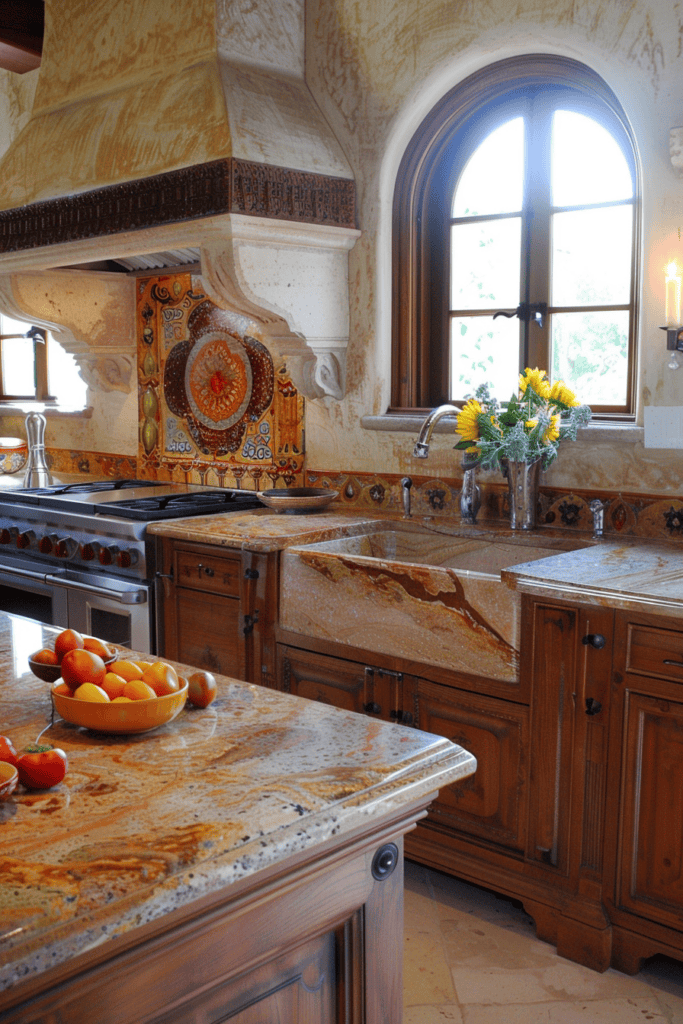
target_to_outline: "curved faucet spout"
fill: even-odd
[[[427,458],[429,451],[429,444],[433,430],[437,423],[446,415],[453,415],[457,416],[460,411],[457,407],[451,404],[444,404],[433,409],[425,419],[421,427],[418,438],[414,446],[413,455],[416,458]]]

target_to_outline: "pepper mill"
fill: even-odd
[[[45,487],[52,484],[52,478],[46,463],[44,442],[46,419],[41,413],[32,412],[27,415],[25,422],[29,452],[26,471],[24,479],[24,486],[28,488]]]

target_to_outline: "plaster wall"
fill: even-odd
[[[451,438],[435,435],[427,464],[412,460],[412,434],[363,430],[361,417],[385,413],[389,402],[391,330],[391,207],[396,173],[406,145],[428,111],[453,86],[487,64],[524,53],[541,52],[564,55],[586,63],[605,79],[621,101],[634,129],[643,177],[642,286],[639,332],[638,421],[642,423],[644,405],[683,405],[683,371],[668,370],[661,324],[664,316],[664,267],[669,259],[683,257],[683,188],[669,158],[669,130],[683,120],[683,21],[678,7],[663,0],[643,0],[626,6],[618,0],[578,3],[561,0],[490,0],[486,3],[423,0],[420,5],[398,0],[307,0],[306,80],[349,160],[357,182],[361,238],[350,255],[350,302],[351,338],[347,356],[348,394],[342,402],[323,399],[307,405],[307,465],[310,471],[340,467],[357,472],[405,473],[419,471],[446,477],[459,476],[459,454],[453,452]],[[567,443],[544,480],[562,486],[681,492],[683,488],[683,451],[645,449],[641,440],[597,441],[593,431],[590,442]]]

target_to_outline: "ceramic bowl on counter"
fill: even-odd
[[[5,474],[13,474],[21,471],[25,467],[28,456],[28,446],[26,441],[20,438],[14,437],[0,437],[0,473]]]
[[[257,492],[258,498],[267,506],[278,512],[292,514],[300,514],[313,513],[321,510],[331,503],[338,495],[338,491],[319,488],[302,488],[278,488]]]
[[[55,709],[62,719],[72,724],[84,727],[96,732],[126,734],[144,733],[160,727],[176,718],[185,705],[188,693],[188,684],[177,691],[163,696],[145,700],[136,700],[125,703],[112,702],[104,703],[87,701],[57,693],[53,687],[51,693]]]
[[[14,790],[18,782],[18,772],[15,766],[5,762],[0,762],[0,801],[9,796]]]

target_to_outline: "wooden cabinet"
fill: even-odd
[[[644,958],[659,952],[683,958],[683,629],[672,628],[672,621],[622,613],[617,616],[610,744],[612,798],[608,806],[607,826],[609,857],[606,894],[614,935],[613,964],[630,974],[638,970]]]
[[[290,643],[278,645],[278,684],[284,691],[407,726],[414,726],[457,742],[477,757],[479,766],[475,775],[454,787],[445,787],[419,827],[419,835],[407,837],[410,856],[419,856],[427,840],[436,851],[431,864],[453,871],[452,842],[455,835],[471,835],[492,845],[494,849],[523,851],[526,822],[528,734],[528,707],[434,682],[401,670],[392,659],[308,638],[309,648],[294,646],[295,637],[289,633]]]
[[[255,553],[163,538],[159,545],[157,563],[161,565],[157,598],[161,606],[159,618],[162,626],[159,647],[159,655],[206,670],[273,687],[275,675],[275,650],[273,628],[277,612],[277,553]]]

